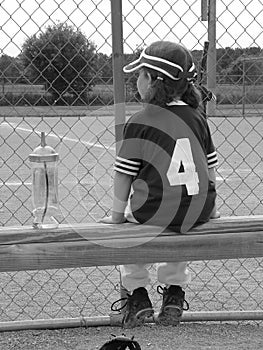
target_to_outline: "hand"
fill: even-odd
[[[105,217],[100,220],[99,221],[99,222],[107,224],[119,224],[127,222],[126,218],[124,216],[121,218],[115,219],[114,220],[112,216],[108,216],[110,217]]]

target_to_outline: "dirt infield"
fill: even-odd
[[[147,325],[141,328],[133,330],[126,330],[124,334],[129,337],[134,336],[141,346],[142,350],[208,350],[232,350],[236,349],[241,350],[261,350],[263,347],[263,327],[257,324],[208,324],[194,323],[188,324],[184,323],[177,327],[158,327],[154,325]],[[0,350],[7,350],[90,350],[97,350],[107,341],[112,338],[111,334],[119,336],[123,333],[122,329],[115,327],[96,327],[92,328],[61,329],[59,330],[6,332],[0,334]]]

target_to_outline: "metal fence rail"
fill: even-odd
[[[196,60],[200,59],[203,42],[208,39],[209,21],[201,21],[201,0],[120,1],[96,0],[50,0],[48,5],[37,1],[14,1],[2,0],[0,8],[1,42],[0,55],[0,222],[2,226],[31,224],[31,174],[28,156],[39,143],[41,130],[46,132],[48,143],[60,153],[59,176],[60,222],[86,222],[96,220],[107,214],[111,204],[112,170],[115,154],[115,117],[120,112],[112,105],[115,93],[115,102],[124,102],[124,83],[119,84],[117,79],[123,79],[119,62],[129,60],[133,52],[152,41],[165,39],[181,42],[191,49]],[[263,110],[262,87],[262,50],[260,46],[263,36],[262,1],[252,0],[211,1],[207,4],[216,4],[216,38],[217,72],[210,59],[206,78],[217,96],[217,106],[211,105],[212,115],[209,120],[219,158],[219,166],[217,171],[218,193],[218,206],[222,215],[254,215],[262,213],[263,173],[262,158]],[[119,275],[117,267],[93,268],[7,273],[1,273],[0,284],[1,307],[0,312],[0,321],[104,315],[108,314],[110,303],[119,297]],[[217,310],[262,310],[262,259],[244,259],[246,260],[198,262],[189,264],[193,274],[193,282],[187,289],[187,295],[192,311]],[[134,98],[133,77],[126,79],[126,114],[130,115],[140,107]],[[80,44],[78,51],[68,50],[70,34],[80,36],[81,43],[89,43],[91,50],[90,57]],[[48,25],[51,29],[49,40],[43,42],[38,52],[29,50],[34,33],[38,39],[47,32]],[[61,28],[66,37],[61,46],[57,48],[55,38]],[[30,54],[41,55],[46,64],[42,71],[38,62]],[[81,70],[76,69],[74,60],[80,56],[85,62]],[[154,302],[158,305],[155,283],[151,291]],[[61,71],[58,67],[55,58],[64,65]],[[44,72],[53,68],[53,78]],[[55,49],[49,57],[50,41]],[[25,55],[32,58],[26,66]],[[118,41],[122,35],[121,24],[123,25],[123,42]],[[59,85],[54,83],[62,77]],[[213,75],[216,71],[216,86]],[[114,75],[114,90],[111,84]],[[112,30],[116,35],[112,41]],[[207,10],[204,6],[203,18]],[[74,75],[69,74],[71,68]]]

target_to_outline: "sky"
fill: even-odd
[[[47,26],[60,22],[66,22],[82,31],[90,41],[96,44],[98,52],[110,54],[112,45],[111,28],[111,0],[0,0],[0,55],[5,54],[16,57],[19,53],[26,38],[45,30]],[[138,47],[143,47],[157,40],[163,40],[180,41],[190,49],[202,49],[203,42],[207,39],[207,22],[201,21],[201,0],[122,0],[123,20],[124,52],[132,52]],[[263,47],[263,0],[209,0],[216,1],[217,22],[216,27],[217,48],[224,47],[245,47],[258,46]]]

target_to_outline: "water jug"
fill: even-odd
[[[38,228],[57,228],[58,223],[55,217],[58,212],[58,176],[57,163],[59,156],[52,147],[46,145],[45,133],[41,131],[41,145],[34,150],[32,154],[29,155],[29,159],[31,163],[32,171],[32,194],[33,214],[34,218],[33,227]]]

